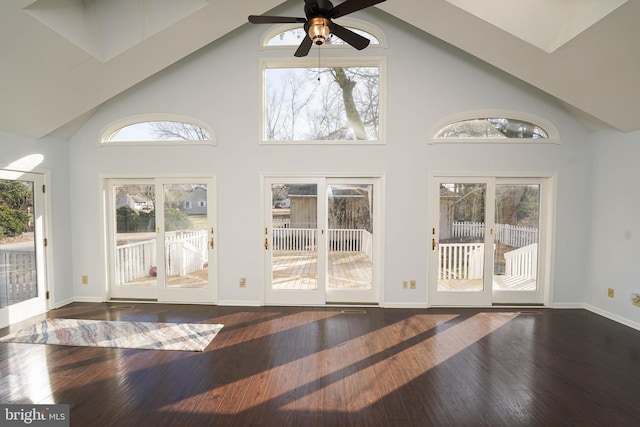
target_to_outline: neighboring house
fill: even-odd
[[[126,206],[138,211],[151,212],[154,208],[153,201],[141,196],[135,195],[125,195],[117,198],[116,203],[116,209],[121,208]]]
[[[317,186],[313,184],[308,185],[302,184],[300,185],[291,185],[288,189],[288,195],[290,202],[290,228],[317,228]]]
[[[329,213],[328,220],[330,229],[365,229],[371,232],[371,198],[367,189],[356,186],[332,186],[328,204]],[[313,185],[291,185],[288,190],[288,198],[290,209],[290,228],[317,228],[317,187]]]
[[[188,215],[207,215],[207,189],[204,187],[195,187],[192,191],[185,194],[185,199],[181,202],[180,210],[184,213]]]
[[[289,198],[286,198],[286,199],[275,201],[273,207],[279,209],[289,209],[291,206],[291,202]]]

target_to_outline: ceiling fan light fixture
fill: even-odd
[[[331,33],[329,25],[330,23],[329,19],[321,17],[310,18],[307,25],[308,27],[308,35],[314,44],[319,46],[324,44],[330,35]]]

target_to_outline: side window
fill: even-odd
[[[204,144],[214,145],[213,132],[205,125],[193,119],[168,115],[146,115],[126,118],[112,124],[104,130],[99,145],[131,145],[146,144],[169,145]]]

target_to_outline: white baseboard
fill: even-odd
[[[602,316],[637,330],[640,330],[640,323],[636,322],[609,312],[588,304],[585,304],[584,308],[594,313]]]
[[[260,301],[236,300],[221,300],[219,301],[218,301],[217,305],[222,306],[240,306],[255,307],[259,307],[263,306],[262,302]]]
[[[427,304],[425,303],[401,303],[387,302],[383,302],[385,303],[380,303],[380,307],[383,308],[388,308],[409,309],[424,309],[429,308]]]
[[[554,303],[552,306],[553,309],[584,309],[586,308],[584,303]]]
[[[73,298],[73,302],[78,302],[97,303],[102,303],[104,302],[102,298],[98,297],[79,297],[77,296]]]

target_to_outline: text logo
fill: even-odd
[[[46,405],[0,404],[0,425],[5,426],[24,426],[53,427],[69,427],[70,423],[69,414],[69,404],[58,404]]]

